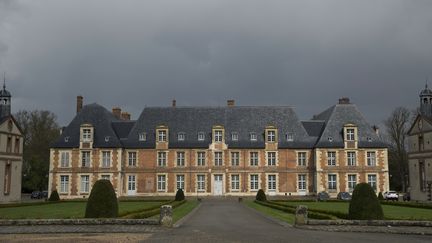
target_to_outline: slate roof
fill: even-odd
[[[95,103],[84,106],[82,109],[65,129],[62,134],[57,141],[52,144],[52,148],[72,148],[79,147],[80,135],[80,126],[85,123],[93,124],[94,130],[93,147],[108,148],[123,147],[112,125],[112,122],[120,121],[113,116],[111,112],[110,112],[102,106]],[[108,141],[105,140],[106,137],[109,137]],[[66,136],[69,139],[65,140]]]
[[[355,105],[351,104],[337,104],[318,115],[314,116],[313,120],[320,120],[325,122],[325,127],[320,138],[315,146],[319,148],[344,148],[343,126],[347,124],[355,124],[358,128],[358,140],[359,138],[358,147],[361,148],[380,148],[387,147],[380,137],[377,135],[370,125],[359,111]],[[328,141],[330,136],[333,141]],[[372,139],[369,142],[368,138]]]
[[[311,120],[313,121],[302,121],[302,124],[303,126],[306,130],[309,136],[315,137],[319,137],[321,134],[325,125],[325,123],[324,121],[316,120],[317,121]]]
[[[224,126],[225,132],[225,140],[229,148],[265,148],[264,135],[265,127],[271,125],[278,128],[279,148],[310,148],[314,145],[315,140],[309,136],[291,107],[278,107],[274,106],[268,107],[253,107],[243,106],[241,107],[155,107],[145,108],[137,121],[128,138],[124,143],[127,148],[155,148],[155,131],[157,126],[162,125],[168,126],[169,130],[169,148],[183,148],[188,147],[207,148],[211,142],[212,127],[216,125],[220,125]],[[286,133],[294,133],[294,141],[289,143],[286,139]],[[139,141],[138,137],[141,132],[147,133],[147,141]],[[177,137],[178,133],[185,133],[185,141],[178,141]],[[198,141],[198,132],[203,132],[205,136],[204,141]],[[257,133],[257,141],[250,141],[250,133]],[[233,141],[231,136],[234,132],[238,134],[238,141]]]

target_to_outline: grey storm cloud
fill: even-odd
[[[225,105],[225,99],[235,99],[238,105],[293,105],[302,119],[306,119],[332,105],[342,96],[349,96],[371,122],[380,123],[396,106],[406,106],[413,109],[417,106],[418,92],[423,88],[427,75],[432,79],[432,0],[406,1],[397,0],[333,1],[315,1],[195,0],[152,1],[136,0],[115,1],[99,0],[20,0],[0,0],[0,71],[7,71],[9,89],[13,95],[13,109],[47,109],[56,113],[64,126],[74,117],[75,97],[83,94],[85,103],[97,102],[108,108],[119,106],[128,111],[136,118],[145,106],[167,106],[172,99],[177,99],[177,105]]]

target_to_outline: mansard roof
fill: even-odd
[[[119,120],[110,112],[102,106],[95,103],[84,106],[83,108],[75,117],[71,122],[65,129],[62,134],[57,141],[52,144],[52,147],[57,148],[64,148],[79,147],[80,137],[80,128],[82,124],[90,124],[94,127],[93,147],[98,147],[102,148],[107,147],[123,147],[112,125],[113,122],[119,122]],[[108,140],[105,138],[108,137]]]
[[[298,118],[292,107],[282,106],[263,106],[259,107],[255,106],[241,106],[237,107],[153,107],[145,108],[137,121],[128,138],[125,142],[125,146],[135,148],[139,147],[146,148],[155,148],[155,143],[156,127],[162,125],[169,127],[169,148],[195,147],[208,148],[212,140],[211,135],[213,126],[220,125],[224,127],[225,133],[225,140],[229,148],[265,148],[264,133],[267,126],[275,126],[278,130],[279,148],[311,148],[314,144],[316,140],[308,135]],[[147,141],[139,141],[139,133],[147,133]],[[286,139],[286,133],[292,133],[295,139],[289,143]],[[185,141],[178,141],[177,137],[178,133],[185,133]],[[250,133],[255,133],[257,136],[257,141],[250,141]],[[204,141],[198,141],[198,133],[204,133],[205,138]],[[232,133],[238,133],[238,141],[232,141]]]
[[[325,121],[325,126],[320,138],[315,147],[322,148],[344,148],[344,138],[343,129],[346,124],[353,124],[358,127],[358,148],[375,148],[387,147],[380,137],[376,134],[371,125],[366,120],[354,104],[338,104],[331,107],[318,115],[314,116],[313,120]]]

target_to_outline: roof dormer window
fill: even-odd
[[[253,141],[257,141],[257,134],[255,132],[251,132],[253,133],[250,133],[250,140]]]
[[[238,133],[237,132],[233,132],[232,135],[232,141],[238,141]]]
[[[105,142],[109,142],[110,138],[110,136],[105,136]]]
[[[333,142],[333,137],[329,136],[328,139],[329,142]]]
[[[140,133],[139,136],[139,141],[146,141],[147,137],[146,133],[142,132],[144,133]]]
[[[92,141],[91,130],[92,129],[83,129],[82,138],[83,142],[90,142]]]
[[[370,142],[372,142],[372,138],[371,137],[367,137],[367,141]]]
[[[67,137],[64,137],[64,142],[67,142],[65,143],[69,142],[70,137],[69,136],[65,136]]]
[[[355,129],[353,128],[347,128],[346,131],[346,140],[349,141],[354,141],[355,139]]]
[[[167,140],[167,131],[165,130],[158,130],[158,142],[166,142]]]
[[[178,141],[184,141],[185,139],[185,133],[183,132],[179,132],[181,133],[178,133],[177,137]]]
[[[292,133],[287,133],[286,135],[286,139],[289,143],[290,142],[294,141],[294,134]]]
[[[204,141],[205,137],[204,132],[199,132],[198,135],[198,141]]]

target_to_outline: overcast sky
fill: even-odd
[[[132,118],[137,118],[145,106],[168,106],[174,98],[180,106],[225,105],[227,99],[236,99],[236,105],[293,105],[301,119],[308,119],[332,105],[342,96],[349,96],[371,123],[381,123],[396,106],[405,106],[413,110],[418,104],[418,93],[424,87],[426,77],[432,80],[432,1],[368,0],[313,1],[211,0],[157,0],[153,1],[137,0],[110,1],[106,0],[0,0],[0,72],[7,72],[7,88],[13,95],[13,112],[23,109],[45,109],[56,113],[61,125],[67,125],[75,114],[76,95],[83,95],[85,104],[96,102],[110,109],[116,105],[132,113]]]

